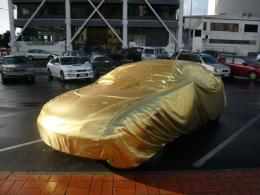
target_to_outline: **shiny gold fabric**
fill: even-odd
[[[79,156],[95,159],[106,160],[110,165],[120,168],[129,168],[138,166],[149,159],[164,147],[164,145],[182,135],[189,133],[194,130],[199,126],[217,118],[222,112],[225,106],[225,95],[222,81],[200,65],[186,62],[165,60],[156,60],[154,61],[145,61],[122,66],[103,76],[92,85],[68,92],[53,99],[44,106],[38,118],[38,127],[42,140],[47,144],[57,150]]]

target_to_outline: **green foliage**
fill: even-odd
[[[9,44],[10,40],[10,31],[6,31],[5,33],[1,34],[0,35],[0,47],[9,48],[8,42]]]

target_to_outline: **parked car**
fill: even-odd
[[[121,64],[132,62],[141,61],[141,55],[142,49],[140,48],[134,47],[136,48],[133,48],[121,49],[112,54],[111,55],[114,60],[119,62]]]
[[[208,54],[200,53],[177,53],[172,56],[172,59],[179,60],[183,60],[188,61],[195,62],[199,63],[214,74],[214,75],[224,77],[229,77],[230,75],[230,69],[229,67],[218,62],[217,59],[212,56]]]
[[[106,56],[94,56],[90,61],[93,67],[94,72],[95,76],[95,78],[97,78],[109,72],[115,68],[117,67],[117,63],[110,57]]]
[[[109,56],[110,54],[110,52],[105,49],[101,47],[92,47],[86,50],[87,57],[88,56],[91,58],[95,56]]]
[[[233,56],[223,55],[218,59],[220,63],[224,64],[230,67],[231,71],[231,76],[237,76],[248,77],[249,79],[254,81],[260,78],[260,66],[257,61],[247,57]]]
[[[92,67],[92,66],[87,60],[87,62],[81,59],[82,58],[74,57],[64,56],[62,57],[57,57],[49,61],[47,65],[47,69],[49,78],[52,79],[53,77],[57,77],[58,78],[62,81],[76,79],[88,79],[93,80],[94,78],[94,73]]]
[[[30,49],[32,50],[28,50],[25,54],[25,55],[29,60],[38,59],[46,60],[47,59],[49,60],[54,58],[56,56],[55,54],[51,54],[48,52],[43,50],[37,49]]]
[[[143,49],[142,54],[141,56],[142,60],[146,60],[159,59],[169,59],[169,55],[164,48],[157,48],[147,47]]]
[[[136,167],[147,161],[163,151],[165,145],[183,135],[190,133],[199,127],[217,121],[225,108],[226,101],[223,83],[220,79],[216,77],[200,65],[196,63],[191,63],[169,60],[152,60],[150,61],[143,61],[121,66],[103,76],[93,84],[88,86],[65,93],[51,100],[45,104],[41,111],[37,121],[39,132],[42,140],[51,147],[57,150],[74,155],[92,159],[105,160],[112,166],[125,169]]]
[[[1,75],[2,83],[5,84],[9,79],[22,78],[26,78],[29,80],[27,81],[34,82],[35,80],[35,74],[33,65],[29,62],[25,56],[19,56],[9,55],[3,57],[3,61],[1,67]]]
[[[81,50],[75,50],[71,51],[68,51],[63,54],[63,56],[67,56],[82,57],[90,57],[90,55],[85,52]]]

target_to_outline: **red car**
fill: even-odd
[[[218,60],[221,63],[229,66],[231,71],[231,76],[239,76],[248,77],[249,79],[254,81],[260,78],[260,64],[259,64],[254,60],[250,58],[246,57],[234,56],[222,55],[224,56],[220,56]]]

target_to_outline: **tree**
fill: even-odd
[[[10,31],[7,31],[1,35],[0,36],[0,47],[9,48],[8,42],[9,44],[10,40]]]

